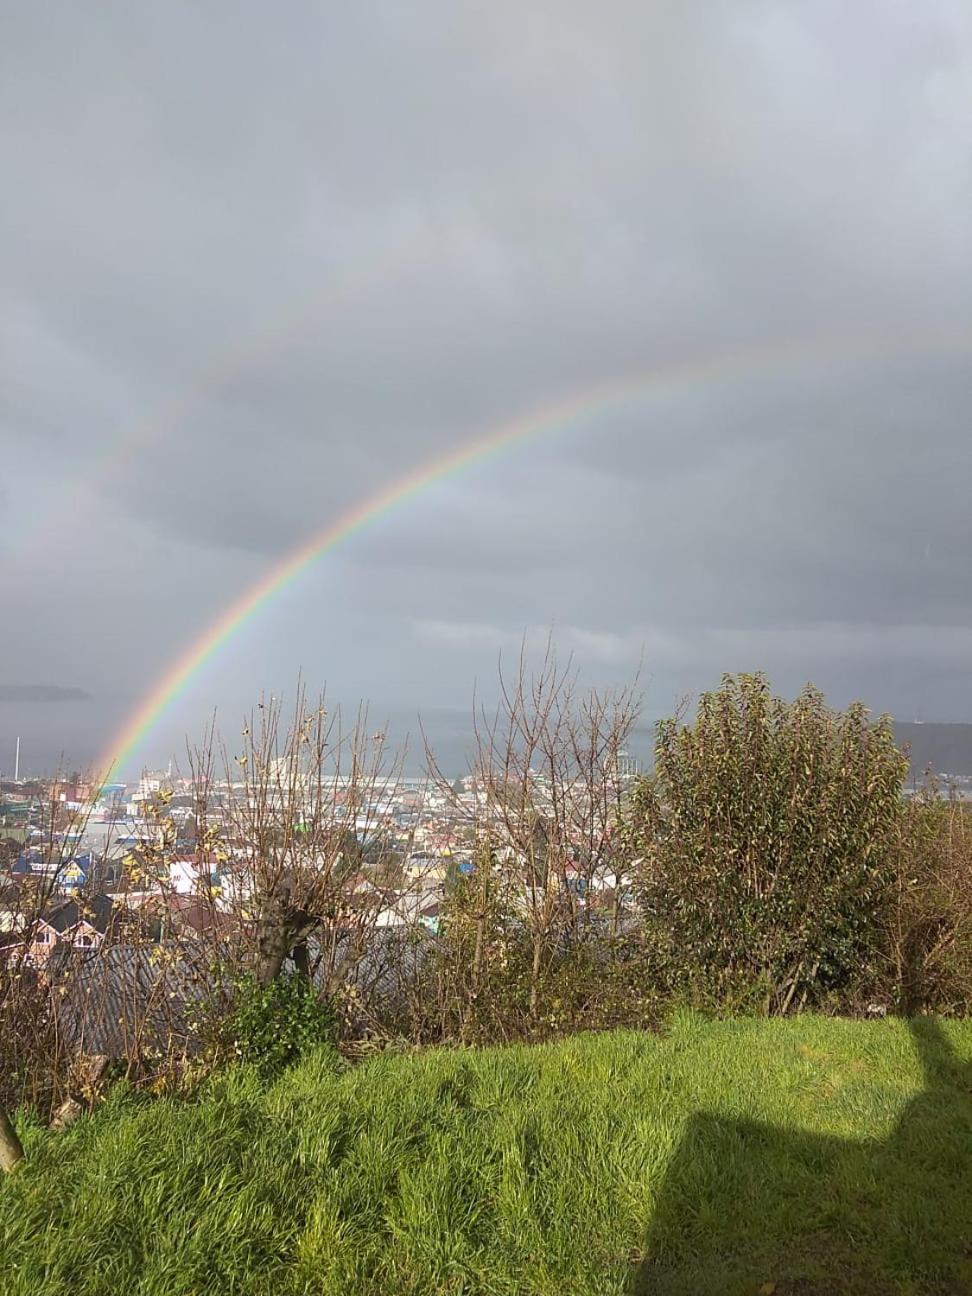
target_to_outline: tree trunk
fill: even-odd
[[[482,879],[479,911],[477,915],[476,935],[473,962],[473,986],[474,994],[478,998],[481,987],[486,927],[489,909],[489,888],[491,860],[481,862]]]
[[[293,946],[292,955],[295,965],[296,973],[310,984],[312,980],[312,971],[309,951],[306,938],[300,940]]]
[[[539,999],[539,986],[543,946],[541,940],[535,936],[534,943],[529,1001],[529,1011],[531,1019],[535,1021],[538,1015]]]
[[[263,898],[258,911],[255,969],[255,980],[259,986],[266,988],[279,976],[285,959],[290,950],[292,941],[291,932],[287,921],[285,905],[281,897],[270,895]]]
[[[0,1109],[0,1169],[6,1172],[12,1171],[18,1163],[24,1159],[24,1153],[22,1145],[8,1117],[4,1111]]]
[[[280,976],[286,959],[293,958],[297,973],[310,981],[312,975],[311,961],[307,943],[309,937],[319,925],[319,919],[308,914],[305,910],[294,908],[281,895],[271,895],[264,898],[258,910],[255,967],[255,981],[265,989]]]

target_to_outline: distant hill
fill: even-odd
[[[895,721],[895,731],[899,744],[909,745],[913,772],[919,775],[929,764],[940,774],[972,776],[972,724],[950,724],[920,723]]]
[[[91,695],[81,688],[44,684],[20,685],[0,683],[0,702],[43,703],[53,703],[71,701],[91,701]]]
[[[906,722],[895,720],[894,725],[898,744],[909,749],[913,777],[918,778],[930,765],[938,774],[972,778],[972,724],[958,723],[951,724]],[[646,768],[651,765],[654,734],[654,727],[643,724],[634,731],[630,744],[631,753],[642,761]]]
[[[895,720],[894,724],[896,738],[899,744],[909,749],[913,776],[918,778],[929,765],[940,775],[972,777],[972,724],[915,723]],[[642,760],[646,767],[652,763],[653,727],[642,725],[633,733],[630,747],[632,754]]]
[[[938,774],[972,777],[972,724],[947,724],[895,721],[895,731],[898,743],[910,749],[913,776],[917,778],[930,764]],[[473,753],[473,745],[470,734],[471,722],[468,712],[441,709],[424,714],[425,730],[445,770],[451,773],[466,772]],[[655,721],[645,718],[632,731],[628,745],[630,755],[639,760],[645,769],[653,764]],[[414,775],[422,774],[424,754],[421,742],[412,741],[406,762],[407,772]],[[417,727],[415,716],[406,717],[403,712],[402,717],[392,717],[390,728],[398,736],[410,729],[414,739]]]

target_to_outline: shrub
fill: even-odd
[[[438,939],[416,985],[407,1032],[412,1038],[425,1042],[457,1038],[468,1044],[551,1039],[582,1030],[598,1030],[621,1024],[642,1026],[659,1022],[664,1009],[653,989],[656,979],[647,968],[640,927],[613,934],[609,920],[591,919],[577,935],[565,922],[552,938],[538,978],[533,977],[533,941],[505,876],[481,860],[474,875],[454,878],[445,897]]]
[[[330,1004],[317,996],[312,985],[302,976],[282,974],[265,987],[248,975],[238,981],[235,1007],[226,1027],[233,1050],[242,1061],[254,1064],[267,1078],[277,1074],[312,1048],[333,1044],[335,1032],[335,1014]]]
[[[963,1016],[972,1013],[972,810],[953,798],[942,799],[937,783],[931,778],[906,808],[894,906],[889,918],[887,946],[890,958],[890,998],[907,1014],[931,1011]]]
[[[458,1038],[468,1043],[482,1043],[519,1035],[528,1012],[531,946],[526,926],[516,911],[507,881],[497,870],[488,851],[478,854],[475,873],[469,876],[456,874],[448,879],[437,943],[424,971],[416,1008],[425,1021],[419,1023],[412,1017],[419,1038]]]
[[[908,762],[896,746],[890,719],[872,721],[861,703],[841,713],[828,709],[820,692],[809,686],[791,703],[771,696],[765,676],[725,676],[719,690],[702,695],[694,725],[665,720],[658,726],[655,773],[635,790],[626,828],[627,846],[635,857],[645,921],[675,989],[691,989],[737,1008],[753,1008],[756,996],[765,1011],[782,1013],[847,987],[874,958],[880,926],[891,900],[894,862],[904,807],[901,793]]]

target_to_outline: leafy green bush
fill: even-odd
[[[228,1020],[226,1029],[235,1052],[242,1061],[255,1064],[266,1077],[274,1076],[311,1049],[333,1044],[335,1029],[335,1015],[330,1003],[319,998],[308,981],[297,975],[282,975],[263,987],[251,976],[242,977],[237,985],[235,1010]]]
[[[737,1009],[760,1005],[766,1012],[784,1012],[847,989],[875,957],[893,889],[895,859],[904,809],[902,790],[908,762],[896,746],[890,719],[872,721],[861,703],[839,713],[827,708],[821,694],[809,685],[793,703],[772,696],[764,675],[725,676],[719,690],[702,695],[694,725],[665,720],[658,728],[655,771],[635,792],[626,828],[628,847],[635,860],[648,935],[662,955],[674,989],[693,989]]]

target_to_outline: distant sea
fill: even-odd
[[[909,750],[913,779],[919,777],[930,764],[938,773],[972,778],[972,724],[938,724],[895,721],[896,740]],[[423,725],[443,772],[452,776],[468,769],[475,748],[470,738],[471,717],[468,711],[435,710],[423,713]],[[397,733],[410,732],[409,747],[406,759],[406,773],[417,776],[424,772],[422,740],[415,717],[399,718],[392,715],[388,726],[389,739],[394,740]],[[629,755],[639,760],[647,770],[653,762],[655,722],[641,723],[632,733],[628,745]]]
[[[972,724],[938,724],[895,721],[896,740],[909,750],[913,779],[918,778],[930,764],[939,774],[972,778]],[[451,775],[468,770],[475,746],[470,740],[471,718],[469,712],[437,710],[423,713],[424,728],[443,772]],[[406,773],[418,776],[424,771],[422,744],[415,717],[400,722],[393,717],[389,726],[389,738],[394,739],[397,730],[410,731],[411,735],[406,761]],[[629,755],[639,760],[647,770],[653,762],[655,722],[644,722],[632,732],[628,745]]]
[[[62,768],[83,768],[94,756],[88,728],[97,716],[97,702],[54,702],[36,705],[0,701],[0,774],[9,778],[13,773],[15,735],[22,734],[22,774],[43,774]],[[428,708],[418,712],[383,708],[377,704],[371,708],[371,724],[386,731],[389,749],[408,738],[404,773],[419,777],[424,771],[423,727],[443,772],[451,778],[468,770],[474,753],[472,714],[469,709]],[[900,721],[895,726],[898,742],[909,746],[914,778],[930,765],[939,773],[972,778],[972,724],[917,723]],[[628,746],[629,753],[647,768],[651,763],[655,722],[644,721],[633,731]],[[161,751],[147,754],[159,766],[164,765],[169,754]],[[185,747],[172,753],[178,762],[184,761]],[[131,780],[137,771],[125,771]]]
[[[938,774],[972,778],[972,724],[946,724],[920,723],[895,721],[895,734],[899,743],[909,748],[913,776],[920,776],[927,767],[931,766]]]

